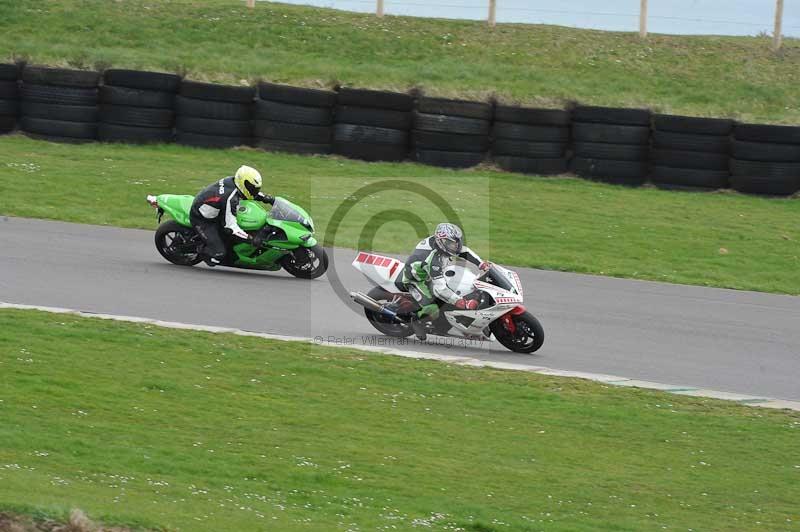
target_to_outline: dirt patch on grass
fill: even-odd
[[[6,512],[0,512],[0,532],[131,532],[132,529],[124,527],[110,527],[95,523],[87,517],[85,513],[76,509],[71,512],[67,522],[48,519],[38,519],[27,516],[14,514]]]

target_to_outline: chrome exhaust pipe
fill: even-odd
[[[398,321],[403,321],[398,318],[397,313],[387,308],[383,305],[367,295],[360,292],[351,292],[349,295],[355,302],[372,311],[383,315]]]

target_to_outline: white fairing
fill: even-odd
[[[352,264],[354,268],[362,273],[375,284],[390,292],[397,292],[396,280],[401,277],[405,263],[393,258],[366,252],[359,252]]]
[[[459,310],[451,308],[445,311],[444,315],[451,327],[447,335],[470,338],[486,338],[486,328],[494,321],[515,308],[523,305],[523,290],[519,277],[515,272],[494,264],[496,274],[502,275],[509,286],[508,290],[482,280],[460,259],[445,268],[445,274],[449,288],[462,297],[477,291],[491,297],[494,305],[476,310]],[[405,263],[393,258],[360,251],[352,265],[369,278],[372,282],[390,292],[398,292],[395,282],[401,274]],[[458,317],[471,318],[468,326],[458,321]]]

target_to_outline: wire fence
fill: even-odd
[[[310,5],[362,12],[375,12],[379,3],[385,14],[479,20],[491,19],[493,13],[496,21],[506,23],[539,23],[615,31],[639,31],[643,22],[649,32],[686,35],[699,34],[732,35],[774,35],[776,27],[776,11],[780,8],[780,31],[784,36],[800,38],[800,0],[607,0],[599,10],[597,0],[572,0],[568,5],[553,7],[551,2],[543,0],[435,0],[428,2],[417,0],[280,0],[284,3]],[[646,17],[641,17],[643,7],[646,11]]]

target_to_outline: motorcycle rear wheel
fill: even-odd
[[[496,339],[505,347],[514,352],[528,354],[535,352],[544,344],[544,331],[542,326],[538,319],[527,311],[522,314],[511,316],[517,331],[513,333],[506,328],[502,320],[498,319],[490,324],[490,329]]]
[[[364,308],[365,315],[372,326],[384,335],[400,338],[408,337],[413,334],[413,330],[408,323],[400,323],[393,321],[382,315],[369,309]],[[367,295],[380,303],[389,303],[393,300],[394,295],[379,287],[373,287]]]
[[[193,266],[202,261],[199,251],[202,241],[197,233],[194,229],[181,225],[174,220],[168,220],[160,225],[155,232],[155,245],[159,253],[168,261],[174,264],[184,266]]]

